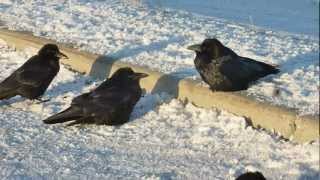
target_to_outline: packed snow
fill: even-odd
[[[37,36],[42,36],[62,42],[73,44],[76,48],[113,57],[118,60],[151,68],[162,72],[200,80],[200,76],[195,70],[193,62],[195,53],[185,49],[189,45],[202,42],[206,37],[216,37],[240,55],[245,56],[269,63],[280,65],[281,73],[261,80],[246,92],[257,97],[262,100],[296,109],[302,115],[310,114],[315,115],[319,114],[319,37],[314,33],[292,33],[274,30],[243,23],[237,23],[235,19],[229,21],[221,18],[199,15],[180,10],[165,8],[152,8],[149,2],[134,0],[129,1],[115,0],[100,1],[96,0],[75,0],[63,1],[59,0],[45,1],[19,1],[8,0],[0,2],[0,19],[9,29],[31,31]],[[303,16],[301,15],[295,25],[305,27],[310,29],[315,21],[308,12]],[[244,10],[236,2],[226,13],[240,8],[243,16]],[[279,18],[277,14],[279,8],[270,14],[271,9],[263,17],[269,15],[274,18]],[[309,6],[313,5],[312,9],[319,9],[317,3],[306,3],[304,9],[308,9]],[[299,3],[295,1],[290,7],[296,7]],[[306,23],[301,25],[297,24],[304,19]],[[269,19],[264,23],[274,22]],[[273,96],[274,92],[278,92],[277,96]],[[293,13],[289,8],[290,13],[286,17]],[[253,19],[256,14],[252,14]]]
[[[264,131],[248,126],[244,118],[236,116],[224,111],[197,108],[191,104],[185,104],[164,94],[145,94],[137,104],[132,115],[130,122],[120,127],[98,126],[93,125],[69,127],[62,125],[44,125],[41,120],[67,107],[70,103],[73,97],[88,91],[99,85],[100,81],[70,71],[63,66],[61,70],[47,91],[45,98],[50,98],[49,102],[40,104],[18,97],[0,102],[0,177],[4,179],[150,179],[168,180],[173,179],[232,179],[247,171],[261,171],[268,179],[291,180],[317,180],[319,176],[319,141],[306,144],[296,144],[268,134]],[[29,47],[23,51],[16,51],[0,39],[0,81],[5,78],[38,50]]]

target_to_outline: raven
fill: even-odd
[[[194,61],[197,70],[202,78],[210,87],[211,91],[233,91],[246,90],[251,83],[267,75],[271,74],[275,74],[279,72],[279,70],[276,66],[257,61],[246,57],[242,57],[238,55],[233,51],[229,48],[224,46],[219,40],[215,39],[206,39],[200,44],[192,45],[187,48],[196,52],[196,57]]]
[[[60,68],[59,63],[59,58],[68,58],[65,54],[61,53],[58,48],[56,44],[46,44],[39,50],[38,54],[32,57],[3,81],[0,84],[0,100],[4,99],[8,99],[17,95],[33,100],[36,99],[41,101],[40,98],[43,95],[53,79],[58,73]]]
[[[47,124],[63,123],[69,121],[74,121],[70,123],[69,122],[68,126],[79,124],[86,124],[109,125],[121,125],[125,123],[129,120],[131,113],[135,105],[140,98],[142,93],[142,90],[139,84],[140,79],[148,76],[147,74],[134,72],[131,68],[125,67],[127,68],[121,68],[114,73],[111,77],[105,81],[98,87],[94,90],[90,92],[86,93],[74,98],[72,102],[70,107],[63,111],[42,121]]]
[[[237,178],[235,179],[238,180],[266,180],[266,178],[261,174],[263,173],[257,172],[248,172],[246,173],[245,173],[241,175]]]

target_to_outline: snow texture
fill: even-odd
[[[50,98],[49,102],[40,104],[18,97],[0,102],[0,179],[139,179],[158,180],[181,179],[213,179],[218,180],[233,179],[242,173],[248,171],[261,171],[268,179],[315,180],[319,179],[319,141],[309,144],[295,144],[270,135],[264,131],[255,129],[247,125],[245,119],[226,112],[213,109],[209,110],[198,108],[190,104],[185,104],[164,94],[146,94],[137,104],[132,115],[130,122],[120,127],[98,126],[93,125],[87,126],[66,127],[62,125],[44,125],[41,120],[66,108],[74,97],[96,87],[100,82],[68,70],[63,65],[61,71],[50,86],[44,98]],[[20,52],[8,47],[4,42],[0,40],[0,81],[5,78],[38,50],[30,48]]]
[[[231,48],[240,55],[266,62],[280,65],[281,73],[277,75],[272,75],[260,80],[247,91],[251,95],[255,96],[262,101],[268,101],[274,104],[282,105],[296,109],[302,115],[310,114],[315,115],[319,114],[319,39],[318,35],[303,32],[297,34],[258,27],[251,24],[237,23],[238,19],[228,20],[195,14],[184,11],[167,8],[152,8],[149,3],[137,0],[126,1],[122,0],[109,0],[105,1],[93,0],[71,0],[67,1],[59,0],[46,1],[42,0],[19,1],[7,0],[0,2],[0,20],[11,29],[32,31],[36,36],[42,36],[62,42],[69,43],[80,49],[109,56],[117,60],[148,67],[162,72],[188,78],[201,79],[194,67],[193,60],[196,54],[186,49],[188,45],[202,42],[205,38],[212,37],[218,38],[227,46]],[[295,0],[288,8],[288,13],[282,12],[288,16],[294,13],[291,9],[300,6],[304,9],[319,9],[317,3],[305,3],[304,7]],[[300,16],[297,24],[305,19],[305,24],[299,25],[310,29],[316,20],[312,19],[310,13]],[[260,15],[264,17],[269,16],[278,19],[278,12],[286,8],[269,7],[268,13]],[[237,3],[225,10],[226,13],[240,10],[239,18],[245,12]],[[274,22],[269,18],[264,24]],[[273,0],[271,4],[278,4]],[[228,8],[225,4],[222,8]]]

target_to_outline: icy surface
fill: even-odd
[[[231,48],[240,55],[266,62],[280,65],[281,73],[261,80],[247,91],[262,100],[267,100],[273,103],[283,105],[297,109],[301,115],[310,114],[319,114],[319,38],[311,35],[286,33],[263,28],[234,22],[214,17],[208,17],[171,9],[153,9],[137,0],[126,1],[116,0],[99,1],[95,0],[90,1],[76,0],[63,1],[59,0],[45,1],[25,1],[21,2],[7,0],[0,2],[0,19],[11,29],[32,31],[36,36],[43,36],[63,42],[72,43],[75,47],[85,50],[110,56],[119,60],[148,67],[166,73],[177,74],[184,77],[196,79],[200,78],[194,67],[193,61],[195,54],[185,49],[188,45],[201,42],[207,37],[217,37],[227,46]],[[271,17],[280,18],[274,14],[270,14]],[[305,26],[297,21],[298,26]],[[234,6],[233,8],[241,8],[243,6]]]
[[[268,179],[315,180],[319,179],[319,141],[309,144],[299,145],[284,141],[272,136],[261,130],[255,130],[246,125],[244,118],[235,116],[224,111],[199,109],[190,104],[184,104],[165,95],[147,94],[140,100],[135,108],[130,122],[120,127],[94,126],[65,127],[61,125],[44,125],[40,120],[65,108],[69,105],[72,98],[93,88],[100,83],[91,79],[69,71],[62,66],[61,71],[47,91],[46,96],[50,101],[43,104],[36,104],[18,97],[13,99],[0,102],[0,177],[4,179],[157,179],[161,180],[176,179],[233,179],[243,172],[260,170]],[[22,52],[16,52],[6,46],[4,42],[0,41],[0,80],[2,80],[18,67],[29,57],[37,51],[34,49],[28,49]]]

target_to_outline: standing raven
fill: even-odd
[[[141,73],[136,73],[130,68],[121,68],[114,73],[111,78],[102,83],[99,87],[92,91],[88,93],[83,94],[73,99],[70,107],[63,111],[44,120],[43,121],[44,123],[49,124],[61,123],[74,120],[74,121],[67,125],[84,124],[113,125],[120,125],[126,123],[129,119],[132,111],[135,105],[140,98],[142,93],[142,90],[139,84],[140,79],[148,76],[147,74]]]
[[[275,74],[279,72],[276,66],[271,65],[248,58],[239,56],[229,48],[224,46],[219,40],[215,39],[205,39],[202,44],[189,46],[188,49],[196,52],[196,57],[194,61],[196,69],[200,74],[203,80],[209,85],[211,90],[216,91],[233,91],[246,90],[249,86],[249,84],[267,75],[271,74]]]
[[[245,173],[236,178],[236,180],[266,180],[266,178],[259,172],[248,172],[246,173]]]
[[[57,74],[60,68],[59,63],[59,58],[69,58],[59,51],[58,47],[54,44],[46,44],[39,50],[38,54],[32,57],[19,68],[15,71],[7,78],[2,82],[0,84],[0,100],[4,99],[8,99],[17,95],[30,99],[36,99],[41,101],[40,98],[43,95],[53,79]]]

